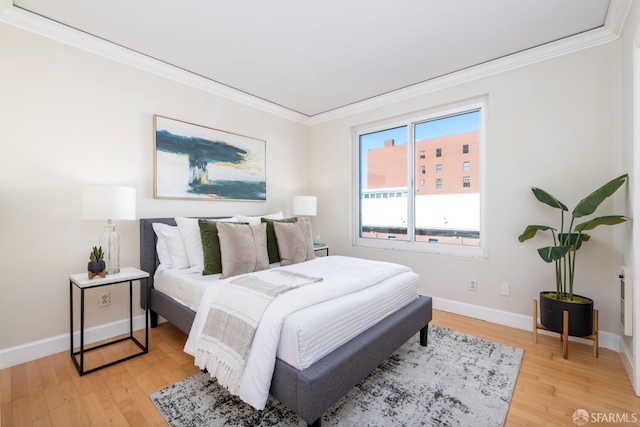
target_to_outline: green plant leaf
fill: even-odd
[[[592,193],[577,204],[573,212],[573,217],[577,218],[594,213],[598,206],[607,198],[616,192],[618,188],[622,186],[629,175],[625,174],[610,181]]]
[[[535,196],[539,201],[548,205],[552,207],[560,209],[564,211],[568,211],[568,208],[561,202],[553,196],[547,192],[541,189],[532,186],[532,190]]]
[[[519,242],[523,242],[534,237],[537,233],[539,231],[555,230],[557,229],[551,227],[539,225],[529,225],[518,238]]]
[[[615,225],[627,221],[628,219],[627,217],[619,215],[610,215],[608,216],[603,216],[595,218],[575,226],[575,230],[579,232],[593,229],[600,225]]]
[[[588,240],[588,235],[586,240],[584,237],[586,236],[578,233],[559,233],[558,236],[559,241],[563,244],[572,247],[574,251],[578,250],[581,246],[583,241]],[[569,237],[567,242],[567,236]]]
[[[570,245],[564,245],[560,246],[551,246],[538,249],[538,252],[543,260],[548,263],[561,259],[568,253],[571,247]]]

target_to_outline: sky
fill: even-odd
[[[479,110],[448,117],[428,121],[420,123],[415,126],[415,130],[416,140],[426,139],[478,130],[480,122]],[[360,170],[361,180],[361,188],[366,190],[367,182],[367,152],[372,149],[383,148],[385,140],[394,139],[396,145],[402,145],[407,143],[407,126],[400,127],[381,131],[360,136],[360,152],[361,166]]]

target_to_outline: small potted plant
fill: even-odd
[[[94,246],[90,254],[88,266],[88,271],[89,279],[91,279],[97,275],[105,277],[104,273],[106,266],[104,259],[104,253],[102,248]]]
[[[591,335],[593,331],[593,300],[574,293],[574,282],[577,250],[581,248],[583,243],[590,239],[589,235],[584,233],[602,225],[613,225],[628,221],[627,217],[620,215],[600,216],[581,223],[574,226],[574,220],[593,214],[602,202],[617,191],[627,180],[629,175],[625,174],[610,181],[579,202],[573,210],[569,226],[565,229],[566,224],[564,214],[568,209],[565,205],[549,193],[539,188],[532,188],[535,197],[541,202],[547,205],[560,210],[561,216],[559,229],[542,225],[529,225],[518,238],[521,243],[534,237],[538,231],[551,231],[553,238],[553,245],[537,249],[540,256],[546,263],[555,263],[555,275],[556,287],[555,291],[546,291],[540,292],[540,321],[543,326],[552,331],[562,333],[563,325],[563,311],[569,311],[569,335],[583,337]]]

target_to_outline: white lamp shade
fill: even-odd
[[[87,220],[136,220],[136,193],[135,188],[122,186],[90,185],[83,188],[82,199],[82,219]]]
[[[294,196],[292,204],[292,214],[302,216],[315,216],[317,213],[317,198],[314,196]]]

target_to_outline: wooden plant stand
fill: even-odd
[[[91,279],[92,279],[97,276],[101,278],[105,278],[106,274],[106,270],[101,271],[103,272],[96,273],[89,271],[88,272],[88,278]]]
[[[563,331],[560,335],[560,339],[563,344],[563,358],[568,359],[568,349],[569,337],[568,333],[569,327],[569,311],[563,311]],[[594,310],[594,315],[593,334],[588,336],[582,337],[593,341],[593,356],[597,358],[599,357],[598,351],[599,347],[598,341],[599,315],[598,310]],[[538,329],[546,330],[552,332],[540,323],[538,323],[538,301],[534,299],[533,302],[533,339],[534,343],[538,344]]]

